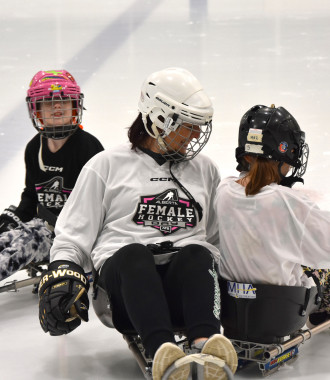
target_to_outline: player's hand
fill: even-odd
[[[88,322],[88,315],[89,301],[88,296],[89,282],[82,268],[78,265],[72,262],[66,261],[54,261],[49,265],[48,270],[42,274],[39,286],[39,318],[41,326],[44,332],[48,332],[52,335],[61,335],[66,334],[72,331],[81,324],[81,320]]]
[[[16,207],[12,205],[3,211],[3,212],[0,216],[0,233],[2,233],[8,231],[17,227],[21,222],[20,218],[15,214]]]

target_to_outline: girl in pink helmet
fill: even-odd
[[[45,225],[44,218],[48,219],[48,225],[54,225],[56,218],[62,209],[72,190],[82,167],[88,160],[103,149],[98,139],[82,129],[81,123],[83,110],[83,101],[84,97],[79,86],[71,74],[65,70],[49,70],[36,73],[30,83],[26,99],[29,115],[35,128],[38,132],[26,146],[25,153],[26,176],[24,189],[18,207],[12,206],[4,210],[0,217],[0,281],[26,266],[33,260],[37,262],[47,260],[52,242],[52,233]]]

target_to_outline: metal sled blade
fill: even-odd
[[[11,282],[6,283],[5,285],[0,287],[0,293],[11,291],[17,292],[19,290],[18,289],[31,285],[38,284],[41,276],[35,276],[37,277],[27,278],[29,279],[19,281],[15,280]]]
[[[152,380],[152,360],[147,358],[145,355],[145,352],[139,337],[130,336],[124,334],[123,337],[127,343],[129,348],[133,354],[141,370],[144,375],[145,379],[150,380]]]

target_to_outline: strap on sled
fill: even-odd
[[[156,266],[157,265],[162,265],[167,263],[172,260],[174,254],[178,252],[181,248],[179,247],[174,247],[172,242],[170,241],[164,241],[164,242],[153,244],[148,244],[147,246],[151,251],[153,254]]]

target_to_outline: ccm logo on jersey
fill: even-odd
[[[163,177],[159,178],[155,178],[157,177],[153,178],[150,178],[150,181],[172,181],[172,178]]]
[[[57,172],[61,172],[63,171],[63,167],[57,167],[44,165],[44,166],[46,170],[46,171]]]
[[[57,278],[62,277],[66,276],[65,277],[69,276],[71,277],[75,277],[85,284],[87,284],[87,281],[85,277],[81,273],[73,271],[73,270],[64,269],[62,270],[52,271],[52,274],[48,275],[47,273],[41,280],[39,286],[39,288],[41,288],[45,282],[49,281],[50,278],[56,279]]]

